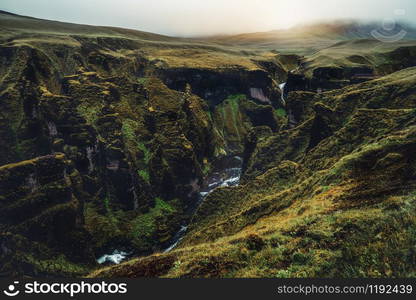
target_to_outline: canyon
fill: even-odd
[[[307,31],[309,44],[302,43],[305,34],[290,36],[286,42],[252,39],[251,35],[225,38],[176,38],[126,29],[72,24],[38,19],[0,12],[0,235],[0,275],[5,276],[81,277],[413,277],[416,273],[415,158],[416,142],[416,42],[409,38],[393,44],[382,43],[357,30],[351,37],[352,26],[325,32],[325,41]],[[296,53],[292,51],[293,43],[298,45]]]

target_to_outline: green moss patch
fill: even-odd
[[[275,109],[274,112],[277,117],[282,118],[287,116],[286,110],[282,108],[277,108],[279,109]]]

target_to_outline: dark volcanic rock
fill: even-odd
[[[84,217],[82,209],[84,199],[80,199],[75,196],[78,187],[71,182],[78,176],[67,173],[71,170],[63,154],[54,154],[0,167],[0,215],[1,219],[0,226],[0,238],[3,242],[2,251],[0,251],[1,271],[12,274],[20,274],[23,263],[30,255],[37,255],[36,243],[46,248],[48,252],[64,253],[73,263],[94,264],[93,255],[89,242],[89,235],[82,226]],[[54,271],[46,267],[32,265],[30,274],[35,276],[38,272],[46,274]],[[27,248],[23,245],[28,243],[35,243]],[[20,243],[13,245],[15,240],[23,240]],[[43,262],[41,255],[38,262]]]

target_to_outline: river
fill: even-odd
[[[228,156],[215,161],[212,165],[212,169],[208,175],[207,175],[199,192],[199,196],[198,200],[192,208],[191,211],[191,215],[195,213],[195,212],[208,195],[218,187],[235,186],[239,184],[242,170],[242,165],[243,161],[241,157],[237,156]],[[97,263],[101,264],[105,263],[118,264],[128,257],[129,253],[123,251],[115,250],[110,254],[106,254],[97,259]],[[169,245],[163,252],[168,252],[174,249],[180,242],[183,238],[188,228],[188,224],[182,224],[180,229],[174,236],[170,242]]]
[[[225,157],[217,161],[213,164],[213,168],[209,175],[205,178],[204,183],[199,193],[199,199],[193,209],[194,213],[196,210],[209,194],[213,191],[218,187],[235,186],[239,184],[242,168],[242,158],[238,156],[232,156],[230,157]],[[181,226],[181,228],[175,235],[171,242],[170,246],[165,249],[164,252],[168,252],[175,248],[183,238],[187,230],[188,226],[187,224]]]

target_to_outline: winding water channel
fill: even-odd
[[[199,199],[192,209],[191,214],[192,215],[211,192],[220,187],[235,186],[239,184],[242,170],[242,165],[243,161],[241,157],[237,156],[229,156],[220,159],[214,162],[211,171],[205,179],[203,184],[199,193]],[[129,253],[115,249],[112,253],[102,255],[97,261],[100,264],[108,263],[113,264],[118,264],[128,257]],[[174,236],[170,242],[169,245],[163,252],[169,252],[175,248],[183,238],[187,230],[189,224],[182,224],[180,229]]]

